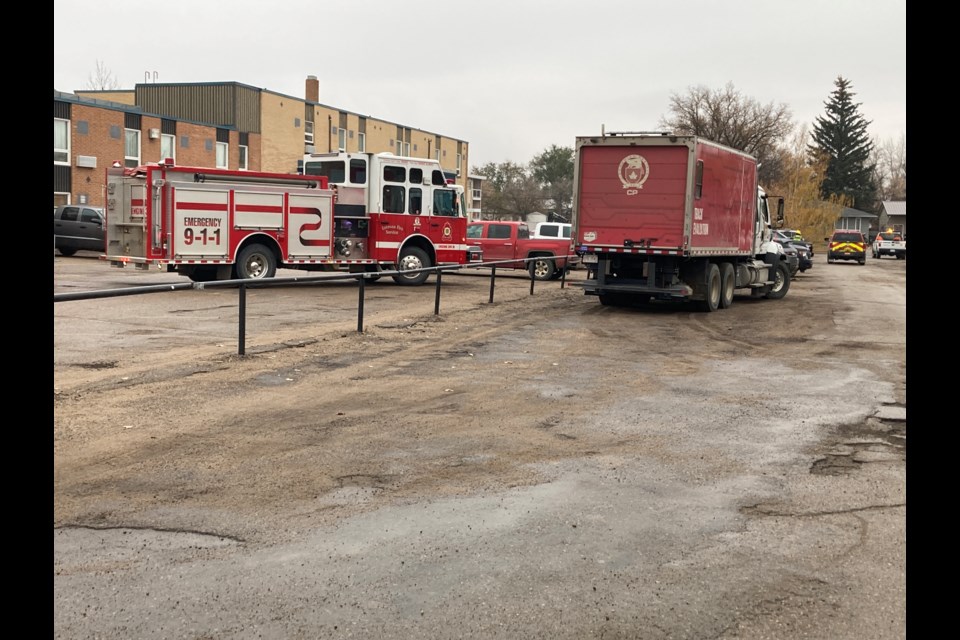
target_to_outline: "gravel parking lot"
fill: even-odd
[[[357,286],[348,282],[252,290],[247,298],[246,354],[237,354],[237,291],[206,289],[54,304],[54,632],[56,638],[524,638],[899,639],[906,638],[906,261],[828,264],[819,251],[813,268],[797,277],[783,301],[737,297],[731,308],[707,314],[668,304],[643,310],[603,307],[575,285],[585,272],[573,271],[566,282],[531,283],[523,272],[497,273],[493,304],[488,271],[444,275],[439,314],[434,314],[434,286],[402,287],[386,280],[366,288],[364,332],[357,332]],[[185,281],[173,274],[119,270],[80,254],[54,258],[54,293]]]

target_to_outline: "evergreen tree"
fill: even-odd
[[[820,189],[822,199],[840,198],[848,202],[851,207],[864,211],[874,211],[877,207],[877,186],[874,179],[875,165],[870,163],[873,145],[867,133],[869,123],[859,112],[860,103],[853,103],[850,81],[838,76],[834,84],[836,88],[825,103],[826,114],[817,118],[812,127],[812,143],[808,145],[808,151],[813,161],[827,159],[826,170]]]

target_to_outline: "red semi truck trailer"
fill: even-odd
[[[777,198],[776,221],[772,220],[767,196],[758,184],[756,159],[745,153],[698,137],[648,132],[603,132],[599,135],[576,138],[574,189],[575,241],[589,276],[581,283],[587,295],[597,295],[603,305],[637,305],[656,300],[695,301],[705,312],[730,307],[737,289],[756,297],[783,298],[790,286],[788,267],[778,259],[783,249],[771,241],[772,227],[783,223],[783,198]]]

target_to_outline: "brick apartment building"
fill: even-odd
[[[315,76],[307,76],[303,99],[238,83],[138,83],[133,90],[54,92],[54,205],[70,203],[104,206],[104,171],[115,162],[134,167],[172,157],[177,165],[286,173],[295,173],[304,153],[337,151],[360,152],[391,152],[399,155],[437,159],[447,176],[469,190],[477,185],[467,175],[469,144],[465,141],[319,103],[319,82]],[[472,204],[479,210],[479,198]]]

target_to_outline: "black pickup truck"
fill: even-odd
[[[62,205],[54,208],[54,247],[62,256],[72,256],[79,250],[97,251],[101,253],[105,252],[104,227],[104,212],[102,208],[88,205]]]

